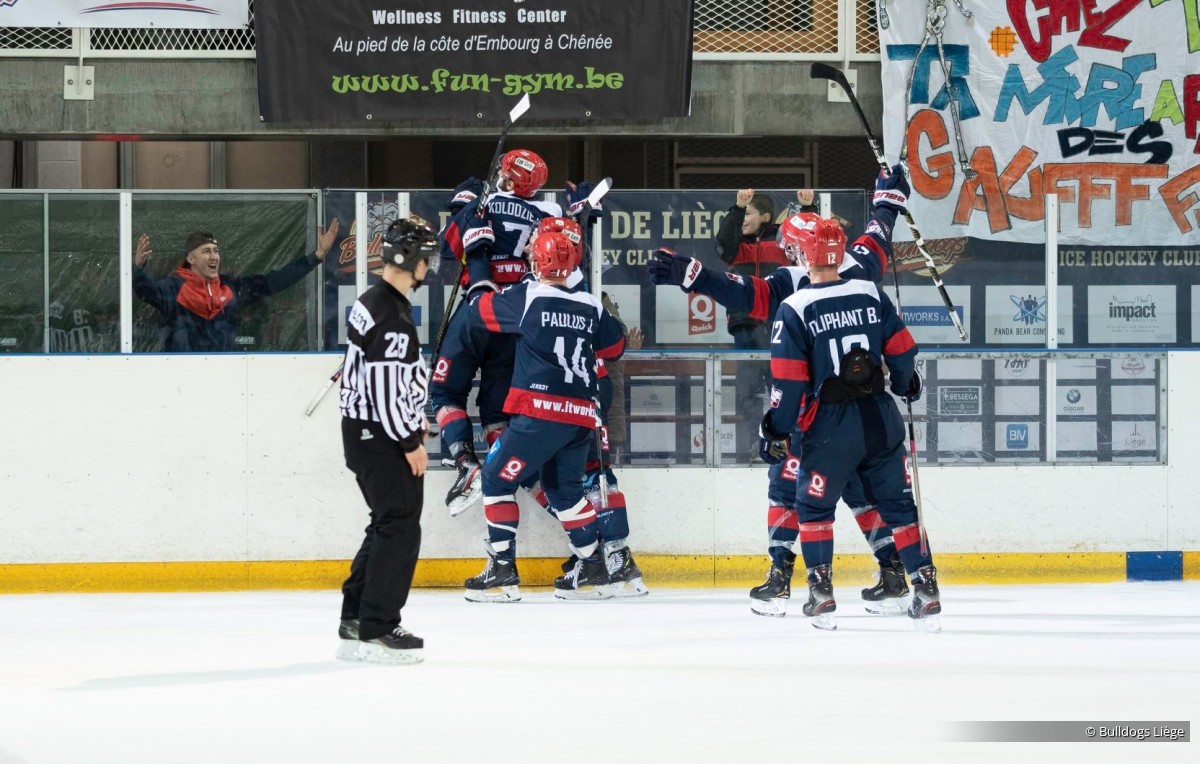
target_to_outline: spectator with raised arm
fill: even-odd
[[[133,289],[138,298],[155,308],[163,317],[164,350],[168,352],[217,352],[238,350],[235,340],[243,309],[266,297],[280,292],[296,283],[323,261],[337,236],[339,221],[334,217],[328,227],[317,226],[317,246],[314,252],[300,257],[270,273],[245,276],[221,275],[222,254],[217,241],[210,232],[195,231],[188,235],[183,248],[184,259],[171,275],[156,281],[145,269],[153,253],[149,235],[143,233],[138,240],[134,256]]]

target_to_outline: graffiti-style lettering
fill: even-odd
[[[1057,134],[1061,155],[1067,158],[1086,152],[1090,156],[1109,154],[1119,154],[1123,152],[1122,134],[1118,132],[1093,130],[1081,127],[1060,129]]]
[[[1132,129],[1146,120],[1144,110],[1137,105],[1143,89],[1138,80],[1142,74],[1156,68],[1156,55],[1140,54],[1123,59],[1121,68],[1098,64],[1092,64],[1086,86],[1080,95],[1081,82],[1067,67],[1078,61],[1078,53],[1070,46],[1065,46],[1036,68],[1043,82],[1031,92],[1027,87],[1017,64],[1008,66],[998,99],[995,122],[1007,121],[1012,103],[1015,99],[1026,116],[1043,102],[1047,103],[1043,125],[1078,123],[1081,127],[1095,128],[1101,107],[1118,130]]]
[[[1098,156],[1125,153],[1147,153],[1151,156],[1144,161],[1149,164],[1158,164],[1167,162],[1173,154],[1173,145],[1168,141],[1151,140],[1163,136],[1164,131],[1160,123],[1147,121],[1131,132],[1127,138],[1122,132],[1093,130],[1082,127],[1065,128],[1058,131],[1057,136],[1062,157],[1067,158],[1085,153],[1089,156]]]
[[[1150,158],[1146,160],[1146,164],[1165,164],[1173,154],[1173,145],[1168,141],[1152,140],[1164,136],[1164,130],[1160,122],[1154,121],[1147,121],[1133,131],[1126,142],[1127,149],[1133,153],[1150,153]]]
[[[1198,125],[1200,125],[1200,75],[1185,75],[1184,82],[1184,112],[1185,136],[1191,139],[1198,139]],[[1200,153],[1200,139],[1194,148],[1194,153]]]
[[[961,120],[967,120],[980,116],[980,111],[973,98],[966,77],[970,74],[969,45],[942,45],[950,72],[949,86],[944,82],[935,95],[930,96],[931,71],[936,71],[940,81],[943,77],[936,47],[927,46],[919,61],[914,62],[912,91],[909,95],[910,103],[927,104],[936,109],[943,110],[948,108],[951,97],[958,101]],[[893,61],[913,61],[919,46],[914,44],[888,46],[888,54]]]
[[[1174,178],[1159,187],[1159,193],[1166,205],[1181,234],[1188,234],[1200,226],[1200,211],[1194,212],[1195,227],[1188,220],[1186,214],[1187,210],[1196,207],[1200,207],[1200,195],[1194,192],[1184,193],[1200,184],[1200,165],[1184,171]]]
[[[1014,64],[1008,67],[997,100],[994,122],[1008,122],[1010,109],[1014,98],[1024,114],[1028,115],[1043,101],[1048,102],[1043,124],[1073,123],[1079,119],[1081,113],[1079,104],[1074,95],[1080,88],[1081,84],[1078,78],[1067,69],[1079,59],[1072,46],[1066,46],[1038,65],[1037,70],[1043,82],[1033,91],[1029,91],[1018,66]]]
[[[1184,121],[1184,117],[1173,82],[1169,80],[1163,80],[1160,84],[1151,115],[1151,120],[1156,121],[1168,120],[1173,124],[1177,125]]]
[[[1036,37],[1030,19],[1027,14],[1028,0],[1007,0],[1008,13],[1019,38],[1034,60],[1041,62],[1046,61],[1050,54],[1054,37],[1063,32],[1077,32],[1083,30],[1078,39],[1080,46],[1112,51],[1124,51],[1131,40],[1107,34],[1108,30],[1140,4],[1142,0],[1117,0],[1106,10],[1101,11],[1096,8],[1096,0],[1032,0],[1033,10],[1047,12],[1036,17]]]
[[[939,200],[947,197],[953,189],[955,178],[956,159],[951,151],[945,151],[931,154],[916,162],[911,163],[909,168],[913,187],[924,197]],[[908,156],[921,157],[921,144],[924,137],[935,152],[949,146],[949,136],[944,122],[938,113],[927,108],[917,111],[910,121],[906,138],[908,142]]]

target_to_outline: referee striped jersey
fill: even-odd
[[[411,304],[406,297],[388,283],[380,282],[363,293],[353,306],[348,321],[347,346],[340,388],[340,409],[344,418],[379,422],[389,438],[399,442],[405,452],[415,450],[423,441],[423,432],[427,425],[424,412],[428,397],[428,369],[421,355]]]

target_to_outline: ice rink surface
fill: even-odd
[[[838,588],[838,632],[818,632],[798,612],[778,620],[752,615],[743,589],[658,589],[643,601],[556,603],[548,590],[530,590],[518,605],[470,604],[455,590],[417,590],[405,611],[405,625],[427,640],[425,664],[395,667],[335,662],[340,594],[331,591],[188,594],[13,595],[0,597],[0,762],[7,764],[230,762],[555,762],[869,762],[1200,762],[1200,743],[948,743],[961,720],[1200,720],[1200,582],[1031,586],[943,586],[942,634],[916,634],[907,618],[868,616],[855,590]]]

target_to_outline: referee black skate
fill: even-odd
[[[393,222],[384,237],[382,281],[364,292],[355,303],[348,319],[347,345],[340,391],[344,453],[370,511],[370,521],[343,588],[338,659],[394,664],[415,663],[423,661],[423,641],[401,625],[401,614],[410,590],[420,548],[424,481],[428,458],[423,444],[428,435],[428,423],[423,412],[428,398],[428,368],[423,360],[408,294],[439,266],[435,233],[416,217]]]

